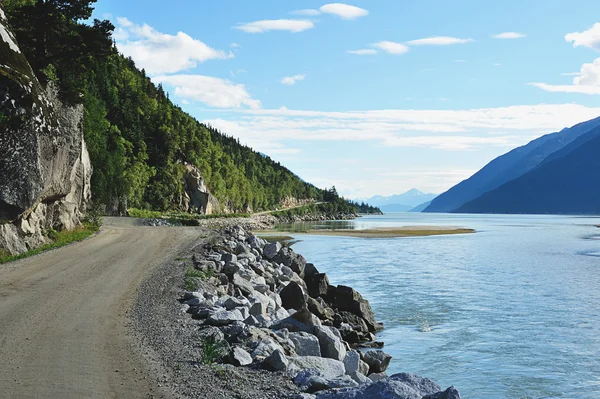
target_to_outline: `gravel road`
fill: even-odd
[[[137,291],[142,282],[159,267],[198,239],[197,228],[141,227],[132,219],[107,218],[100,234],[76,244],[10,264],[0,266],[0,395],[8,398],[34,397],[63,398],[129,398],[172,397],[175,393],[161,386],[162,369],[158,362],[148,361],[149,352],[131,337],[127,313],[137,298]]]

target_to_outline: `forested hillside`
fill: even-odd
[[[230,211],[272,209],[287,197],[322,200],[325,192],[302,180],[277,162],[241,144],[236,140],[200,123],[171,102],[162,87],[154,85],[144,71],[137,69],[133,61],[120,55],[114,45],[111,36],[114,26],[108,21],[94,21],[93,25],[79,23],[91,17],[93,0],[5,0],[3,5],[20,46],[43,84],[53,84],[58,87],[61,100],[68,104],[83,103],[85,113],[84,124],[85,136],[94,169],[92,180],[92,191],[95,202],[108,206],[109,212],[122,212],[126,206],[159,210],[176,209],[180,205],[183,192],[183,175],[186,162],[199,168],[212,194]]]

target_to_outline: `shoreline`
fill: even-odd
[[[180,396],[213,399],[228,397],[255,399],[270,397],[297,399],[343,399],[349,394],[358,397],[377,397],[393,388],[412,393],[414,397],[461,397],[453,386],[444,390],[433,381],[413,374],[401,373],[388,376],[385,372],[392,357],[383,352],[375,334],[383,328],[366,299],[351,287],[330,284],[328,277],[302,256],[277,241],[268,242],[239,226],[229,226],[221,229],[198,228],[199,239],[154,273],[140,289],[132,317],[138,339],[151,348],[151,358],[166,368],[160,381]]]
[[[352,230],[326,229],[312,229],[297,232],[291,231],[265,230],[256,230],[255,232],[260,235],[265,234],[287,236],[310,235],[346,237],[365,238],[397,238],[420,237],[446,235],[473,234],[477,232],[474,229],[466,228],[435,226],[406,226],[397,228],[380,228]]]

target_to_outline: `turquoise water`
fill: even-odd
[[[383,216],[365,217],[344,226],[352,228],[393,227],[412,225],[459,226],[477,229],[477,233],[468,235],[386,239],[370,239],[297,235],[302,240],[293,247],[330,276],[331,283],[349,285],[360,291],[370,302],[378,319],[385,323],[386,328],[378,338],[386,343],[385,350],[395,356],[389,372],[408,371],[432,378],[444,386],[457,385],[464,398],[600,398],[600,229],[594,226],[600,219],[556,216],[526,216],[391,214]]]

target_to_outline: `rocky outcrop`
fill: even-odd
[[[375,318],[368,301],[351,287],[330,285],[328,277],[290,248],[275,242],[269,244],[238,226],[231,226],[202,246],[196,247],[191,258],[194,268],[206,277],[186,282],[195,286],[195,292],[184,292],[182,299],[183,309],[199,322],[200,331],[220,328],[224,348],[232,348],[224,360],[236,366],[241,365],[244,357],[249,362],[248,356],[240,356],[248,352],[253,367],[285,373],[306,393],[322,393],[328,398],[373,398],[377,397],[410,398],[433,394],[444,394],[432,381],[406,374],[388,377],[385,373],[392,357],[381,350],[362,352],[354,348],[373,343],[374,333],[383,327]]]
[[[187,212],[192,212],[210,215],[210,214],[221,213],[221,208],[219,202],[210,192],[207,187],[204,179],[199,169],[192,165],[186,164],[184,167],[183,181],[184,187],[184,192],[181,201],[180,201],[182,209]]]
[[[0,250],[13,254],[20,253],[43,244],[46,240],[44,232],[50,229],[71,229],[77,226],[91,199],[90,182],[92,168],[83,136],[83,106],[68,107],[61,104],[53,87],[43,88],[19,48],[7,24],[4,14],[0,8],[0,208]]]

